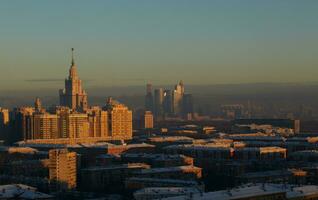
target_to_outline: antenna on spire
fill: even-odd
[[[74,58],[74,48],[71,48],[72,54],[72,65],[76,64],[75,63]]]

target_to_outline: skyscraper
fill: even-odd
[[[55,181],[56,190],[65,189],[72,189],[76,188],[77,178],[76,179],[77,173],[77,154],[74,152],[70,152],[69,153],[67,149],[54,149],[49,151],[49,176],[50,180]]]
[[[155,89],[154,94],[154,115],[157,117],[161,117],[163,114],[163,105],[164,97],[164,93],[162,88],[158,88],[160,89]]]
[[[152,86],[151,84],[147,84],[146,89],[145,104],[145,109],[148,111],[153,111],[153,103],[154,103],[152,91]]]
[[[171,90],[165,90],[164,93],[163,105],[164,109],[164,113],[167,114],[172,114],[172,110],[173,112],[172,105],[173,107],[172,103],[173,97],[172,99],[172,94]]]
[[[65,81],[65,88],[61,90],[60,91],[60,105],[65,106],[67,106],[72,109],[82,111],[86,111],[87,109],[87,95],[85,90],[83,90],[82,86],[82,82],[79,78],[77,72],[77,68],[75,64],[74,57],[74,50],[72,47],[72,59],[71,66],[69,70],[69,75],[67,79]]]
[[[173,95],[172,106],[173,112],[175,115],[179,115],[181,113],[182,109],[182,103],[184,92],[184,86],[182,81],[180,81],[175,87],[175,88],[172,95]]]

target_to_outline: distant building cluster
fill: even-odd
[[[181,81],[175,86],[174,90],[165,89],[161,88],[158,88],[153,91],[152,85],[148,83],[146,88],[145,105],[145,110],[153,112],[155,117],[160,119],[161,118],[174,116],[187,118],[191,119],[193,112],[194,112],[193,107],[193,98],[191,94],[185,93],[185,89],[184,85],[182,81]]]

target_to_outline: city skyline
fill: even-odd
[[[16,91],[23,89],[62,87],[61,82],[67,69],[70,55],[69,48],[76,48],[76,57],[79,72],[87,88],[106,86],[143,85],[150,81],[153,85],[175,84],[175,80],[183,80],[190,85],[231,84],[267,82],[292,82],[297,83],[316,82],[317,44],[316,36],[318,32],[316,24],[318,16],[316,10],[318,3],[312,0],[305,4],[297,1],[271,1],[261,2],[245,1],[228,3],[220,1],[202,1],[198,2],[186,1],[181,5],[175,1],[150,1],[140,4],[127,1],[86,3],[85,1],[56,2],[20,1],[6,1],[0,9],[1,40],[0,55],[0,68],[4,73],[0,73],[0,91],[7,90]]]
[[[318,1],[280,0],[114,0],[57,0],[53,1],[33,0],[2,0],[0,7],[0,199],[86,200],[91,199],[136,200],[204,200],[208,199],[229,200],[318,200],[318,55]]]

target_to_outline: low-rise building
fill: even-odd
[[[193,158],[181,155],[177,155],[159,154],[143,154],[145,153],[138,154],[129,153],[125,154],[121,154],[121,160],[124,162],[129,162],[127,163],[134,162],[146,163],[154,167],[169,167],[176,166],[193,165]]]
[[[96,192],[105,192],[109,191],[110,192],[119,191],[123,190],[125,185],[124,183],[125,179],[131,177],[136,173],[140,172],[144,169],[150,168],[150,166],[145,164],[139,163],[131,163],[129,164],[118,165],[108,166],[101,166],[86,168],[81,170],[80,175],[80,186],[81,190],[85,191]]]
[[[199,193],[188,195],[180,195],[182,196],[164,198],[164,200],[186,200],[190,199],[201,200],[211,200],[209,199],[218,200],[247,200],[251,199],[256,200],[262,200],[266,199],[277,200],[300,200],[305,199],[318,200],[318,186],[314,185],[299,186],[282,184],[249,184],[243,186],[234,188],[230,190],[222,190],[213,192],[203,193]]]
[[[200,183],[196,181],[190,180],[171,179],[153,178],[145,178],[137,177],[134,177],[126,179],[125,184],[126,189],[129,190],[136,190],[148,187],[194,187],[199,189],[202,191],[204,191],[204,184],[200,182]]]
[[[201,179],[202,175],[202,169],[198,167],[192,166],[179,166],[177,167],[155,168],[148,169],[144,169],[138,172],[134,173],[134,175],[138,177],[153,178],[175,179],[188,180],[196,180]]]
[[[135,192],[133,195],[136,200],[147,200],[160,199],[164,198],[177,196],[184,195],[192,195],[200,192],[197,188],[191,187],[149,187],[151,188],[147,188],[141,189]]]

